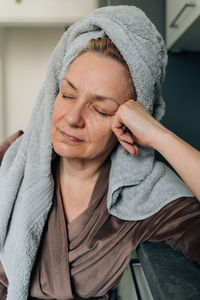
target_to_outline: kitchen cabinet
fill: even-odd
[[[172,51],[200,51],[200,0],[191,1],[181,0],[166,0],[166,41],[167,49]]]
[[[77,1],[71,0],[0,0],[0,26],[37,26],[50,26],[54,25],[55,26],[68,25],[73,23],[80,19],[86,15],[91,11],[97,7],[98,1],[96,0],[75,0]]]

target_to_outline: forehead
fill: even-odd
[[[122,93],[127,93],[127,89],[130,89],[130,81],[132,85],[132,80],[129,74],[127,68],[123,64],[112,58],[108,57],[95,53],[91,52],[87,52],[78,57],[73,61],[66,74],[65,77],[77,87],[86,87],[90,89],[94,89],[97,91],[102,89],[110,92],[119,94]],[[68,85],[64,79],[61,84]]]
[[[127,74],[127,70],[125,66],[114,58],[106,56],[102,54],[93,52],[87,52],[77,57],[71,64],[69,68],[67,73],[73,71],[77,69],[85,69],[85,71],[93,71],[97,73],[99,71],[103,72],[106,69],[107,74],[111,73],[114,74],[114,71],[117,71],[117,73],[124,73],[124,76],[128,75]]]

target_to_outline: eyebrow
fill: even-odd
[[[65,76],[62,80],[62,81],[66,81],[74,90],[78,91],[78,89],[74,86],[72,82],[70,82]]]
[[[91,96],[97,100],[110,100],[115,102],[119,105],[118,101],[114,98],[107,96],[95,94]],[[65,81],[76,91],[78,91],[78,88],[74,86],[74,84],[65,77],[64,77],[61,82],[64,81]]]

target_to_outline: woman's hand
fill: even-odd
[[[151,116],[141,104],[131,99],[120,106],[115,115],[112,124],[112,131],[114,132],[123,148],[124,152],[127,151],[132,155],[136,154],[136,156],[139,152],[137,144],[146,147],[150,147],[154,148],[156,144],[156,138],[160,131],[166,131],[167,129]]]
[[[133,155],[139,153],[137,143],[143,146],[151,147],[158,151],[171,165],[191,190],[200,202],[200,152],[196,149],[184,141],[175,134],[166,128],[149,114],[142,105],[135,101],[130,99],[119,107],[113,119],[112,126],[113,131],[117,137],[125,152],[127,151]]]

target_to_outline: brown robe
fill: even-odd
[[[109,214],[106,203],[110,165],[110,160],[107,159],[98,178],[92,194],[88,208],[67,225],[66,221],[59,186],[59,177],[55,167],[52,171],[54,175],[55,185],[55,190],[53,204],[47,219],[35,263],[32,271],[30,288],[29,293],[29,299],[51,299],[55,300],[80,299],[114,299],[113,290],[117,285],[125,269],[128,265],[130,261],[132,252],[140,243],[146,241],[167,243],[174,249],[182,251],[184,255],[196,261],[200,264],[200,204],[195,198],[183,197],[175,200],[163,207],[160,211],[144,220],[138,221],[127,221],[121,220]],[[7,278],[0,263],[0,299],[5,300],[6,296]]]

